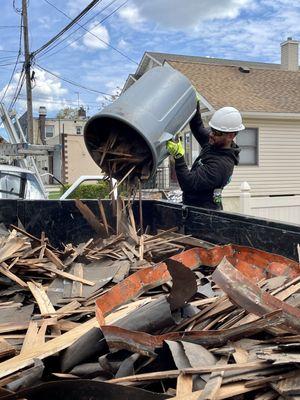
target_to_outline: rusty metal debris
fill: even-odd
[[[105,216],[103,207],[99,207],[99,216],[77,200],[78,207],[95,231],[95,237],[79,245],[66,244],[62,249],[54,249],[44,233],[37,237],[17,227],[13,228],[0,238],[0,270],[2,287],[0,291],[0,389],[0,399],[16,399],[59,398],[63,390],[69,392],[72,399],[83,399],[82,393],[93,400],[99,390],[108,398],[179,399],[223,399],[238,396],[245,398],[292,398],[298,388],[298,376],[291,375],[299,365],[300,311],[300,268],[298,263],[287,258],[255,249],[236,245],[210,246],[197,239],[176,233],[174,228],[151,235],[147,229],[139,229],[129,202],[119,198],[114,228]]]

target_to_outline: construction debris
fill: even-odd
[[[298,399],[300,395],[300,310],[300,267],[298,263],[281,256],[250,248],[234,245],[216,246],[186,235],[181,235],[173,228],[151,234],[148,229],[134,219],[130,201],[118,201],[114,225],[106,218],[103,206],[99,202],[99,215],[95,215],[85,204],[78,200],[77,207],[95,231],[94,237],[80,245],[67,244],[61,249],[53,248],[43,232],[39,239],[20,227],[12,226],[0,238],[0,362],[0,399],[99,399],[99,392],[103,399],[211,399]],[[102,152],[102,162],[112,159],[115,144]]]

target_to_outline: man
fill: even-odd
[[[229,182],[233,172],[234,166],[239,164],[239,154],[240,150],[233,140],[238,132],[245,129],[239,111],[232,107],[224,107],[216,111],[209,122],[210,128],[205,128],[201,117],[199,101],[197,103],[197,109],[196,113],[190,122],[191,131],[202,148],[200,154],[193,164],[191,170],[189,170],[184,158],[184,151],[181,141],[177,143],[171,140],[167,142],[167,149],[175,160],[175,169],[179,185],[183,193],[183,203],[187,205],[219,210],[222,209],[222,190]]]

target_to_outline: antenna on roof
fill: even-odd
[[[250,68],[246,67],[239,66],[241,67],[238,68],[241,73],[250,73]]]

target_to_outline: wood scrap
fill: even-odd
[[[0,292],[0,357],[4,360],[0,365],[0,384],[18,386],[25,368],[29,368],[30,386],[41,379],[33,360],[43,360],[54,355],[57,361],[52,377],[61,379],[79,376],[75,372],[82,371],[82,376],[89,380],[88,370],[97,378],[103,379],[103,373],[110,384],[134,386],[141,386],[146,390],[150,382],[156,390],[171,393],[175,399],[223,399],[237,396],[267,400],[280,396],[295,396],[299,387],[295,367],[299,365],[299,324],[289,319],[289,313],[297,307],[297,300],[290,297],[300,293],[300,277],[263,275],[256,264],[249,269],[257,272],[258,279],[251,282],[264,300],[273,296],[282,310],[271,312],[274,308],[264,304],[260,304],[260,315],[254,315],[255,308],[236,300],[233,292],[212,281],[213,272],[222,270],[222,253],[233,263],[236,254],[239,258],[234,268],[239,268],[239,262],[243,261],[246,272],[245,249],[215,246],[190,236],[177,233],[177,227],[151,235],[148,229],[144,230],[141,209],[136,214],[140,221],[135,220],[131,201],[119,199],[115,227],[109,226],[101,200],[96,214],[79,201],[79,208],[96,232],[95,236],[80,244],[67,243],[57,250],[51,245],[43,232],[39,238],[18,228],[0,240],[0,254],[3,249],[3,259],[0,267],[4,269],[3,278],[7,285]],[[285,264],[284,260],[274,255],[276,269]],[[255,249],[249,249],[249,260],[255,263]],[[102,313],[98,320],[94,317],[100,303]],[[113,156],[107,148],[104,164]],[[266,268],[262,260],[264,255],[259,252],[259,262]],[[272,264],[272,254],[267,254],[267,262]],[[287,261],[290,269],[296,265]],[[123,173],[128,174],[132,166]]]

